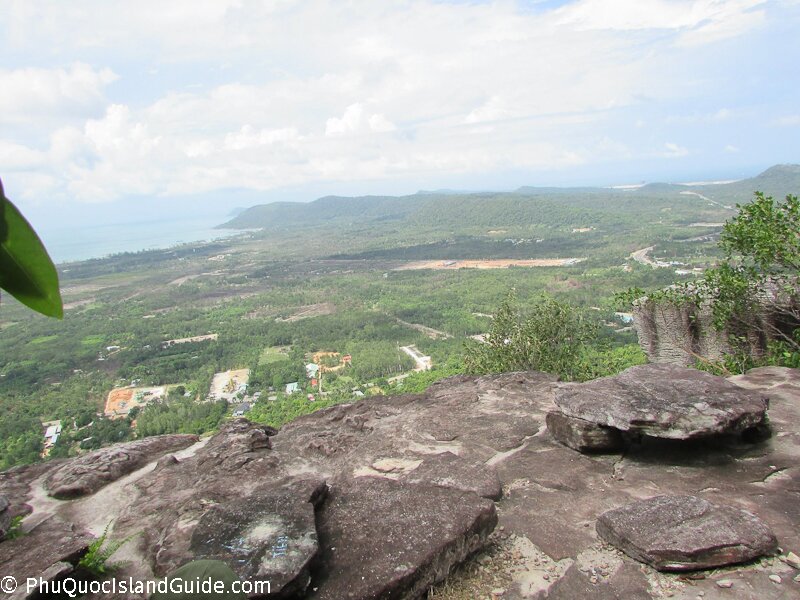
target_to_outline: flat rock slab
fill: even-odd
[[[318,550],[314,507],[323,500],[328,490],[323,480],[297,480],[283,484],[263,486],[246,498],[212,507],[202,518],[194,530],[191,540],[190,554],[186,556],[186,562],[196,558],[224,561],[244,581],[270,581],[270,597],[280,598],[304,593],[310,581],[309,567]]]
[[[75,458],[50,474],[46,479],[45,486],[50,496],[60,499],[68,499],[92,494],[106,485],[138,469],[161,455],[185,448],[198,441],[199,437],[192,435],[174,434],[152,437],[106,447]]]
[[[315,576],[317,591],[308,596],[320,600],[415,599],[424,595],[430,586],[445,579],[452,568],[482,546],[498,521],[494,503],[473,493],[429,485],[404,484],[380,477],[360,477],[341,481],[333,485],[328,498],[319,516],[319,529],[321,549],[321,564]]]
[[[659,571],[685,571],[703,569],[745,562],[764,555],[773,554],[777,549],[777,540],[766,524],[753,514],[737,508],[714,504],[695,496],[662,495],[605,512],[597,519],[596,530],[600,537],[636,560],[650,565]]]
[[[690,439],[722,434],[740,433],[762,423],[767,415],[768,399],[758,392],[743,389],[719,377],[701,371],[663,364],[649,364],[632,367],[618,375],[594,380],[586,383],[565,385],[555,393],[555,403],[564,415],[628,432],[670,439]]]

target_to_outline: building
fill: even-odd
[[[60,420],[52,421],[41,424],[45,427],[44,440],[44,446],[46,449],[52,447],[57,441],[62,431],[62,425]]]
[[[249,403],[246,402],[241,404],[234,410],[233,415],[234,417],[238,417],[242,416],[251,410],[251,407]]]
[[[320,369],[318,365],[314,363],[309,363],[304,366],[306,371],[308,379],[316,378],[318,375]]]
[[[297,382],[293,382],[288,384],[285,386],[285,393],[289,395],[296,393],[300,391],[299,383]]]

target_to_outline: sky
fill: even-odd
[[[800,0],[576,0],[572,1],[312,0],[137,0],[3,0],[0,22],[0,171],[7,194],[36,225],[101,222],[166,213],[220,214],[236,207],[280,200],[309,201],[324,195],[409,194],[421,189],[510,190],[522,185],[597,185],[748,177],[776,163],[800,163]]]

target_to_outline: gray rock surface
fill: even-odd
[[[324,505],[320,515],[320,540],[323,550],[318,592],[309,596],[321,600],[337,600],[371,598],[415,599],[424,595],[432,584],[445,578],[453,565],[459,563],[482,546],[496,525],[497,517],[493,502],[470,493],[438,486],[406,485],[380,477],[362,477],[338,482],[332,486],[329,502]]]
[[[624,441],[619,430],[598,424],[582,419],[565,415],[559,411],[553,411],[547,414],[546,421],[548,430],[555,439],[565,445],[581,452],[611,452],[621,450],[624,446]]]
[[[4,539],[11,525],[12,519],[10,508],[10,503],[8,499],[5,495],[0,495],[0,540]]]
[[[648,564],[661,571],[685,571],[716,567],[745,562],[761,556],[774,554],[778,546],[775,536],[763,521],[750,512],[724,505],[716,505],[696,496],[682,495],[663,495],[640,501],[605,512],[598,518],[596,528],[600,537],[635,559]]]
[[[723,434],[736,434],[759,425],[765,420],[768,401],[762,394],[744,390],[721,378],[702,371],[665,364],[649,364],[632,367],[616,376],[602,378],[579,384],[568,384],[556,392],[555,403],[563,414],[627,432],[671,439],[691,439]]]
[[[315,507],[323,501],[327,493],[326,482],[319,480],[291,480],[283,484],[261,486],[246,498],[211,507],[202,517],[193,532],[188,553],[179,563],[184,564],[194,559],[209,559],[221,561],[229,565],[243,581],[270,581],[270,596],[274,598],[292,597],[305,592],[310,582],[310,565],[318,551],[317,531],[315,521]]]
[[[69,571],[68,565],[75,566],[94,538],[87,532],[74,525],[57,518],[50,518],[46,527],[39,527],[23,536],[3,541],[0,545],[0,576],[13,576],[19,585],[16,592],[7,597],[14,599],[27,597],[25,582],[30,578],[40,578],[49,581]]]
[[[157,436],[115,445],[90,452],[67,462],[48,476],[46,483],[46,488],[52,497],[61,499],[77,497],[92,494],[109,483],[132,472],[165,453],[185,448],[197,441],[197,436],[176,434],[175,435]]]
[[[0,544],[0,573],[23,577],[62,561],[62,552],[30,563],[25,556],[37,556],[48,540],[62,537],[62,522],[96,537],[113,520],[112,539],[134,536],[111,560],[127,563],[116,577],[159,578],[208,546],[197,541],[208,524],[229,522],[228,516],[240,514],[252,524],[272,514],[296,513],[298,523],[314,512],[319,551],[309,565],[311,581],[304,597],[351,589],[355,599],[383,588],[380,599],[415,593],[405,582],[435,582],[449,572],[447,586],[436,591],[435,599],[491,598],[492,589],[503,588],[502,600],[598,598],[675,598],[717,600],[732,597],[763,600],[800,598],[793,568],[783,561],[757,561],[715,572],[701,572],[696,580],[656,571],[599,540],[594,526],[599,515],[640,499],[665,494],[695,495],[713,503],[739,507],[757,515],[777,534],[782,550],[800,555],[800,502],[800,371],[764,367],[729,381],[770,399],[771,439],[746,444],[737,436],[680,441],[647,437],[629,444],[623,455],[581,454],[557,442],[545,426],[545,415],[556,410],[554,396],[565,385],[537,372],[478,377],[456,377],[433,385],[425,394],[375,398],[349,405],[338,405],[298,419],[277,431],[240,420],[229,421],[218,433],[187,448],[153,457],[146,465],[88,495],[62,501],[49,496],[44,486],[48,476],[71,461],[54,461],[0,472],[0,493],[8,496],[13,514],[27,514],[22,527],[29,534]],[[398,546],[406,560],[401,565],[374,538],[407,529],[421,534],[425,524],[414,507],[428,498],[427,510],[438,506],[436,536],[419,535],[415,549]],[[489,528],[482,507],[498,496],[495,476],[503,491],[495,503],[498,525],[477,558],[467,558],[465,569],[455,569],[474,539],[480,540]],[[371,583],[348,588],[337,568],[369,547],[363,577]],[[301,559],[270,577],[284,577],[287,592],[305,585]],[[316,504],[300,489],[306,480],[328,482],[329,495]],[[264,502],[284,489],[287,505],[248,513],[247,502]],[[727,578],[736,583],[732,590],[717,588],[716,581]],[[362,515],[349,528],[342,525],[347,514]],[[409,578],[397,577],[390,567],[408,569]],[[497,551],[504,560],[477,563]],[[349,555],[339,559],[335,554],[350,544]],[[385,504],[394,497],[407,499],[402,505]],[[383,521],[398,528],[382,534]],[[780,586],[768,578],[771,573],[783,578]],[[237,540],[234,526],[225,535]],[[360,530],[378,533],[359,537]]]

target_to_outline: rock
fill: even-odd
[[[424,459],[420,466],[407,474],[403,475],[400,479],[411,483],[426,483],[466,491],[472,491],[482,497],[498,501],[502,495],[501,484],[494,468],[485,464],[479,464],[467,461],[449,452],[445,452]]]
[[[20,537],[5,541],[0,544],[0,575],[14,577],[20,585],[12,598],[23,598],[27,596],[25,582],[30,578],[41,578],[48,581],[58,578],[71,570],[87,550],[94,538],[88,533],[58,518],[51,518],[47,522]]]
[[[795,569],[800,569],[800,558],[795,553],[790,551],[780,557],[782,561]]]
[[[773,573],[769,575],[769,580],[776,584],[781,584],[782,582],[782,578],[778,575]]]
[[[632,367],[618,375],[598,379],[584,383],[567,385],[556,391],[555,403],[565,415],[623,431],[657,437],[684,440],[722,434],[739,433],[763,423],[769,401],[758,392],[743,389],[721,378],[702,371],[664,364],[649,364]]]
[[[193,532],[189,552],[184,562],[197,558],[221,561],[229,565],[240,579],[250,581],[269,581],[271,598],[285,598],[304,593],[310,582],[309,567],[318,550],[314,508],[324,499],[328,489],[322,480],[290,480],[284,484],[263,486],[244,499],[215,506],[205,513]]]
[[[12,518],[10,507],[10,503],[8,499],[5,495],[0,495],[0,540],[3,540],[11,526]]]
[[[583,419],[568,416],[558,411],[552,411],[547,414],[546,421],[548,430],[556,441],[581,452],[611,452],[620,450],[625,446],[620,430],[600,425]]]
[[[471,597],[487,599],[496,587],[507,589],[502,598],[534,597],[563,600],[582,598],[612,600],[689,595],[704,588],[708,597],[746,597],[779,600],[797,591],[789,565],[775,561],[771,568],[736,567],[699,582],[661,578],[598,540],[591,528],[599,515],[647,494],[692,494],[755,511],[779,535],[784,549],[800,549],[800,507],[796,493],[800,480],[800,370],[768,366],[731,379],[738,385],[770,395],[770,423],[776,433],[766,444],[750,445],[735,436],[696,441],[653,439],[629,446],[623,458],[581,453],[554,442],[545,428],[545,415],[556,410],[555,391],[568,385],[538,373],[515,373],[477,377],[461,376],[441,381],[422,394],[381,397],[324,409],[286,424],[279,432],[243,419],[224,422],[217,433],[184,450],[155,454],[128,476],[110,482],[95,493],[63,501],[49,497],[44,486],[51,474],[83,458],[57,459],[0,472],[0,495],[7,496],[12,516],[26,514],[25,527],[32,533],[0,543],[0,576],[13,564],[12,574],[36,576],[72,567],[57,545],[85,530],[98,535],[111,520],[114,540],[134,536],[114,559],[127,564],[114,576],[139,580],[163,577],[185,561],[199,558],[213,544],[197,541],[220,530],[233,541],[245,530],[235,522],[257,524],[271,515],[290,515],[310,533],[310,516],[315,515],[319,552],[309,564],[310,588],[294,595],[363,600],[394,589],[398,598],[409,598],[467,556],[490,528],[485,511],[496,511],[503,531],[488,563],[451,572],[450,589],[471,589],[464,580],[474,572],[483,584]],[[305,583],[304,558],[313,552],[307,544],[292,565],[283,570],[286,594]],[[315,506],[302,481],[328,481],[331,495]],[[714,577],[737,582],[731,592],[714,587]],[[478,496],[498,497],[497,479],[505,494],[495,504]],[[774,570],[784,581],[778,586],[767,578]],[[268,534],[260,538],[262,548],[270,545]]]
[[[50,496],[61,499],[73,498],[94,493],[104,486],[143,466],[160,455],[188,447],[198,440],[197,436],[176,434],[152,437],[102,448],[71,460],[50,474],[45,485]]]
[[[154,576],[163,577],[194,557],[191,547],[194,532],[206,513],[223,508],[228,503],[232,503],[233,511],[238,511],[236,502],[245,502],[255,491],[262,495],[263,487],[272,485],[276,490],[283,487],[286,482],[286,473],[279,470],[277,459],[269,448],[273,429],[241,419],[237,419],[224,423],[218,433],[196,449],[194,453],[176,462],[164,456],[157,466],[134,481],[125,492],[128,502],[119,510],[114,529],[115,534],[123,537],[135,535],[143,555],[152,567]],[[299,511],[309,510],[308,498],[299,493],[294,499]]]
[[[320,512],[318,524],[321,550],[320,562],[314,584],[319,590],[308,597],[320,600],[383,598],[414,599],[420,597],[435,583],[442,581],[452,568],[481,547],[496,525],[497,517],[493,503],[472,493],[430,485],[404,484],[389,479],[374,477],[360,477],[333,483],[328,499]]]
[[[665,495],[655,497],[605,512],[598,518],[596,528],[600,537],[635,559],[662,571],[684,571],[716,567],[744,562],[777,551],[777,540],[767,526],[756,516],[746,511],[726,506],[716,505],[696,496],[675,496]]]
[[[175,465],[179,463],[178,459],[172,454],[168,454],[158,459],[155,466],[154,470],[160,470]]]
[[[726,579],[722,579],[724,580],[718,580],[716,583],[717,586],[724,589],[729,589],[733,587],[734,583],[732,580]]]

